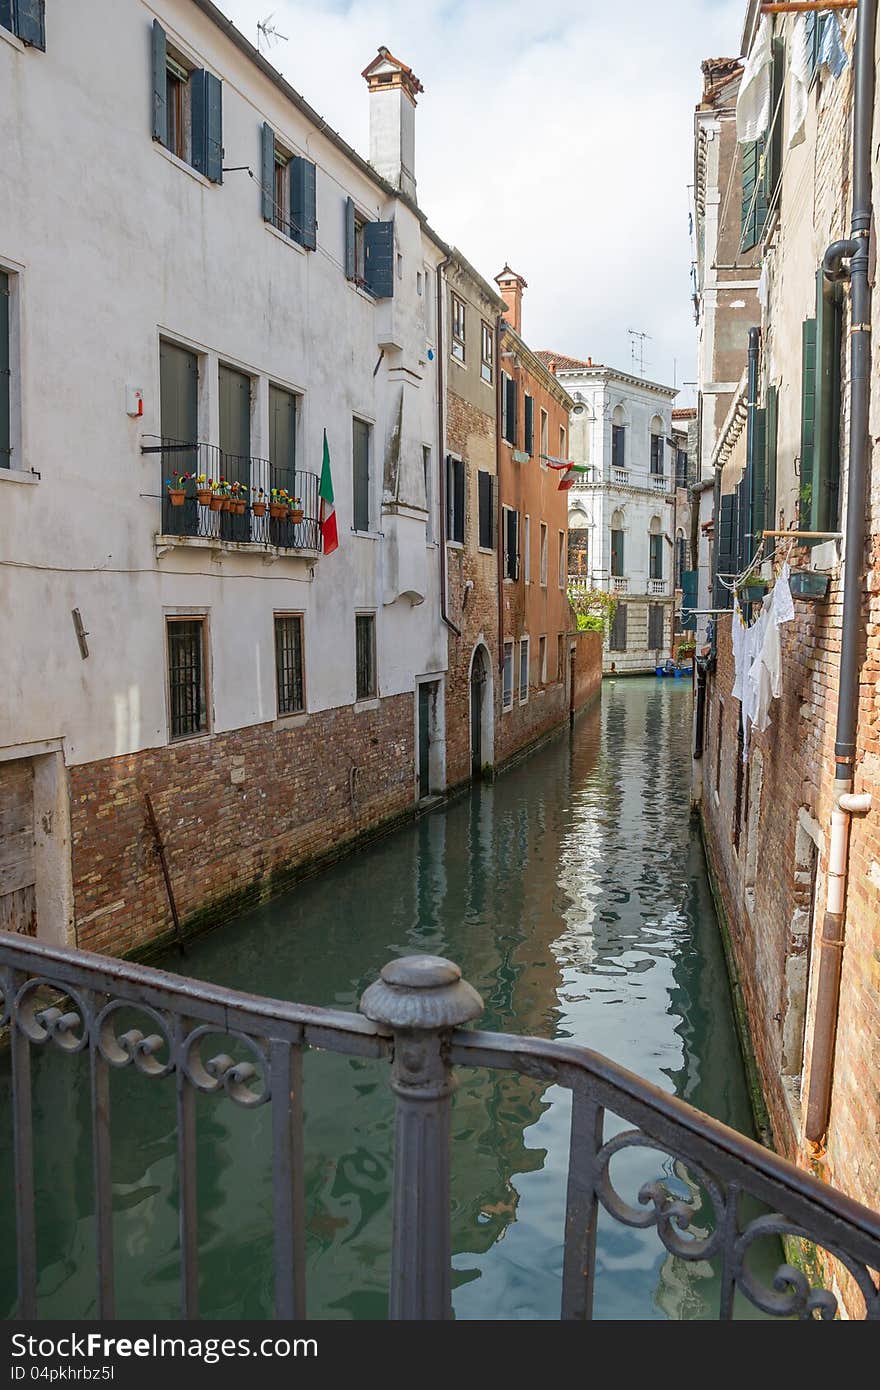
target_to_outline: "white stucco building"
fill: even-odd
[[[604,670],[622,672],[651,671],[671,654],[675,531],[675,452],[672,438],[671,409],[676,390],[614,369],[546,351],[540,355],[575,400],[570,423],[570,456],[589,471],[578,475],[569,494],[569,572],[593,586],[614,593],[618,603],[604,653]]]
[[[0,345],[10,368],[0,407],[0,636],[0,803],[12,805],[21,836],[0,846],[0,924],[119,951],[140,948],[168,914],[143,811],[149,792],[166,835],[182,916],[258,895],[264,882],[366,833],[444,783],[443,686],[448,653],[438,585],[437,268],[448,252],[415,205],[414,128],[418,79],[384,49],[365,72],[376,107],[369,165],[331,129],[207,0],[112,0],[83,6],[47,0],[43,32],[19,35],[0,25]],[[318,489],[327,431],[340,548],[321,554]],[[244,510],[223,511],[195,494],[198,475],[250,490]],[[267,512],[273,487],[300,501],[280,520]],[[176,507],[166,480],[191,473]]]

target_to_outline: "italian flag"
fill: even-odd
[[[330,463],[330,456],[326,428],[323,437],[323,457],[319,488],[319,496],[321,503],[320,518],[323,554],[327,556],[338,548],[338,535]]]
[[[588,466],[575,464],[570,460],[563,459],[547,455],[541,453],[540,457],[552,469],[559,471],[563,474],[558,485],[558,491],[567,491],[572,487],[577,474],[588,472]]]

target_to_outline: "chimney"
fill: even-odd
[[[414,168],[416,95],[425,89],[409,67],[397,59],[383,46],[362,74],[368,85],[370,96],[370,162],[378,174],[412,200],[416,201],[416,182]]]
[[[522,330],[522,294],[527,285],[525,279],[510,269],[509,265],[505,264],[503,270],[495,277],[495,281],[508,309],[508,320],[516,333],[521,334]]]

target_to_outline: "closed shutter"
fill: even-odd
[[[505,379],[505,439],[515,446],[517,438],[517,390],[515,380],[508,375]]]
[[[222,183],[222,82],[214,75],[203,68],[192,72],[190,82],[192,97],[192,166],[214,183]]]
[[[609,636],[609,649],[613,651],[625,651],[627,643],[627,604],[619,603],[616,607]]]
[[[766,438],[766,408],[756,408],[753,412],[753,441],[751,467],[751,519],[744,564],[750,563],[755,553],[765,526],[767,473]]]
[[[13,0],[0,0],[0,26],[13,33],[14,31]]]
[[[497,532],[498,516],[498,479],[496,475],[490,475],[490,489],[491,493],[490,504],[490,529],[491,539],[490,544],[492,549],[496,549],[498,542]]]
[[[612,425],[612,466],[616,468],[624,468],[625,464],[625,427],[620,425]]]
[[[489,549],[493,548],[493,474],[480,470],[478,474],[478,543],[481,548]]]
[[[368,222],[364,228],[364,275],[366,288],[377,299],[393,297],[394,277],[394,221],[386,222]]]
[[[316,250],[316,167],[313,162],[296,155],[291,161],[290,171],[291,221],[291,237],[306,249]]]
[[[655,651],[662,649],[664,642],[664,605],[650,604],[648,610],[648,648]]]
[[[698,576],[698,570],[684,570],[681,575],[681,583],[682,595],[680,627],[682,631],[696,631],[697,588]]]
[[[158,20],[154,20],[152,27],[152,138],[167,146],[168,141],[167,126],[167,45],[165,32]]]
[[[519,578],[519,513],[509,508],[505,513],[506,521],[505,536],[504,571],[506,577],[515,580]]]
[[[10,341],[9,287],[9,275],[0,270],[0,467],[11,467],[11,364]]]
[[[344,208],[344,253],[345,275],[348,280],[356,280],[356,248],[355,244],[356,232],[355,203],[352,198],[348,196]]]
[[[810,530],[812,502],[815,431],[816,381],[816,319],[806,319],[802,327],[801,435],[800,462],[799,524],[801,530]]]
[[[531,456],[534,452],[534,401],[531,395],[525,393],[524,400],[524,446],[525,452]]]
[[[275,222],[275,134],[271,126],[264,122],[261,131],[261,209],[263,220],[270,222]]]
[[[732,568],[735,574],[739,574],[746,568],[748,561],[750,492],[751,480],[747,473],[742,477],[735,490],[736,504],[734,510],[734,527],[731,550],[732,560]]]
[[[355,419],[353,423],[353,518],[352,523],[355,530],[368,532],[370,525],[369,433],[369,427],[365,422]]]
[[[785,73],[785,46],[783,40],[776,38],[772,43],[771,94],[771,129],[765,139],[766,154],[763,175],[764,196],[766,207],[765,222],[770,209],[775,205],[778,186],[782,176],[783,154],[782,138],[784,117],[782,97]]]
[[[765,529],[776,529],[777,440],[777,413],[778,409],[777,388],[774,384],[767,387],[765,413],[766,467],[766,482],[764,520]]]
[[[611,576],[616,577],[624,577],[624,534],[622,530],[611,530]]]
[[[34,766],[32,760],[14,760],[0,764],[0,930],[36,936],[36,922],[34,830]]]
[[[749,250],[760,242],[767,219],[767,203],[763,170],[764,140],[740,144],[742,179],[741,227],[741,250]]]
[[[26,44],[45,51],[45,0],[17,0],[17,32],[20,39]]]
[[[838,516],[842,314],[840,286],[826,280],[820,268],[817,274],[815,337],[815,422],[810,524],[806,529],[821,531],[836,529]]]
[[[736,498],[735,494],[728,494],[721,497],[720,511],[716,520],[717,532],[714,545],[715,553],[715,587],[714,606],[721,609],[732,607],[732,594],[720,581],[722,576],[728,581],[734,570],[733,549],[734,537]]]

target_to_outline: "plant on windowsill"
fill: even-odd
[[[186,497],[186,486],[192,475],[186,473],[172,475],[166,482],[170,502],[172,506],[179,507],[183,505]]]
[[[257,517],[262,517],[265,515],[267,508],[266,496],[263,489],[259,488],[258,492],[252,503],[252,512]]]
[[[211,501],[213,485],[212,481],[204,475],[198,475],[195,480],[196,494],[196,499],[199,505],[208,507]]]
[[[236,515],[244,515],[247,508],[247,504],[248,490],[246,486],[235,481],[231,486],[230,491],[230,503],[229,510]]]
[[[289,520],[292,524],[300,524],[303,520],[304,514],[301,499],[294,497],[290,499]]]
[[[269,511],[270,517],[276,520],[282,520],[286,518],[290,504],[290,500],[285,489],[278,489],[272,488],[269,506]]]

